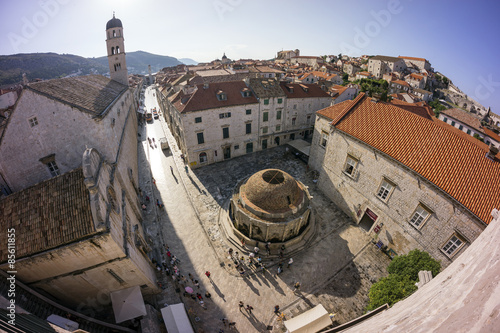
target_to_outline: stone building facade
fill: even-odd
[[[390,104],[373,101],[361,94],[355,100],[344,102],[318,112],[309,163],[312,168],[319,171],[318,184],[321,190],[362,228],[387,247],[391,254],[405,254],[415,248],[427,251],[445,267],[469,246],[484,229],[491,219],[489,212],[500,204],[500,193],[492,188],[499,188],[500,156],[490,156],[487,146],[437,120],[430,120]],[[470,172],[469,166],[475,163],[477,171]]]
[[[167,98],[168,92],[159,97],[159,103],[165,114],[166,120],[189,166],[195,168],[283,144],[291,140],[310,137],[314,124],[314,112],[329,105],[332,98],[317,85],[290,84],[280,83],[273,79],[253,78],[242,81],[203,83],[195,86],[188,86]]]
[[[29,84],[23,91],[9,119],[5,130],[0,140],[0,171],[2,184],[15,192],[37,183],[81,166],[81,156],[87,147],[97,147],[106,160],[113,161],[116,157],[127,120],[137,124],[135,111],[136,105],[132,92],[124,85],[99,75],[84,76],[50,80]]]
[[[376,79],[382,78],[384,74],[387,74],[393,72],[403,72],[406,68],[405,61],[401,58],[387,56],[383,56],[377,55],[377,56],[370,58],[368,64],[368,72],[374,75]]]

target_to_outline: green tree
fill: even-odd
[[[406,298],[418,289],[414,282],[407,276],[402,276],[394,274],[390,274],[390,275],[381,279],[372,285],[369,292],[369,303],[366,310],[371,311],[387,303],[391,306],[400,300]]]
[[[390,274],[394,274],[402,276],[407,276],[413,281],[418,281],[418,275],[419,271],[424,270],[432,272],[433,277],[437,275],[441,268],[441,264],[436,260],[429,255],[429,253],[416,249],[411,251],[406,255],[397,256],[391,262],[387,269]]]

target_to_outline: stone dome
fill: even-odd
[[[107,22],[106,26],[106,30],[113,29],[111,28],[116,28],[118,27],[123,28],[122,23],[120,19],[115,18],[114,14],[113,13],[113,18]]]
[[[259,210],[268,213],[283,213],[294,209],[302,203],[304,198],[304,191],[295,179],[286,172],[276,169],[266,169],[258,172],[251,176],[244,185],[240,189],[240,195],[247,205],[252,206],[253,209]]]

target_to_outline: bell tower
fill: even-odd
[[[113,11],[113,18],[106,23],[106,37],[107,53],[111,79],[128,86],[128,74],[124,46],[123,28],[121,20],[115,18],[115,15]]]

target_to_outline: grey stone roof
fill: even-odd
[[[370,60],[379,60],[388,62],[392,62],[403,61],[403,59],[401,58],[396,57],[386,56],[377,55],[377,56],[370,58]]]
[[[128,90],[128,86],[100,75],[88,75],[86,76],[81,76],[43,81],[35,83],[29,84],[27,89],[63,103],[79,109],[97,116],[102,116],[113,104],[117,98]]]
[[[16,241],[16,257],[21,258],[65,244],[75,241],[96,232],[94,226],[90,205],[89,193],[85,185],[82,168],[78,168],[72,171],[39,183],[22,191],[16,192],[0,200],[0,236],[2,240],[0,244],[0,263],[7,261],[7,230],[14,228]]]
[[[286,96],[280,86],[279,82],[273,79],[255,78],[251,78],[249,81],[249,87],[253,90],[255,94],[258,98],[277,97],[284,97]]]

